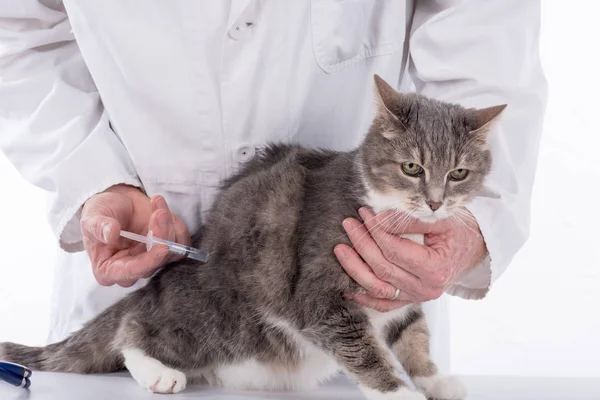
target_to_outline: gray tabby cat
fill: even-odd
[[[379,109],[363,145],[351,152],[317,151],[290,145],[270,145],[241,172],[226,182],[205,221],[201,236],[193,244],[212,253],[207,264],[183,261],[162,270],[144,287],[118,302],[64,341],[44,347],[30,347],[9,343],[0,344],[0,359],[17,362],[38,370],[83,373],[107,373],[126,367],[141,386],[157,393],[177,393],[184,389],[188,378],[199,377],[211,384],[237,389],[286,390],[310,387],[327,380],[342,370],[354,378],[368,399],[425,399],[424,395],[409,388],[396,371],[391,357],[396,357],[418,388],[435,399],[463,399],[467,392],[457,379],[439,374],[429,355],[429,334],[420,305],[411,305],[385,314],[367,309],[341,297],[341,292],[358,292],[362,290],[343,270],[332,252],[335,244],[348,241],[341,224],[346,217],[358,217],[357,209],[366,204],[380,211],[386,208],[400,209],[428,221],[453,215],[479,192],[492,163],[485,139],[489,124],[505,106],[476,110],[432,100],[413,94],[399,94],[376,75]]]

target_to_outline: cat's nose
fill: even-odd
[[[443,202],[428,201],[427,203],[431,210],[434,211],[438,210],[441,207],[442,203]]]

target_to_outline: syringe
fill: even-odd
[[[121,230],[119,235],[125,238],[147,244],[147,250],[150,251],[154,244],[159,244],[169,246],[169,251],[174,254],[193,259],[198,261],[205,262],[208,258],[208,252],[163,239],[154,237],[151,230],[146,237],[145,236],[130,232]]]

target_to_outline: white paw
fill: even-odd
[[[187,383],[185,374],[166,366],[159,361],[146,355],[139,349],[130,348],[122,350],[125,360],[125,365],[133,377],[139,385],[155,393],[169,394],[180,392],[185,389]]]
[[[155,393],[170,394],[178,393],[185,389],[186,385],[186,376],[181,372],[176,370],[170,369],[165,367],[165,368],[160,374],[151,386],[142,385],[151,391]]]
[[[384,393],[365,387],[361,387],[362,392],[363,392],[368,400],[428,400],[423,394],[404,387],[394,392],[388,392]]]
[[[415,377],[413,380],[418,387],[424,390],[427,395],[437,400],[460,400],[465,399],[467,395],[467,391],[465,387],[459,379],[453,376],[449,376],[437,374],[429,377]]]

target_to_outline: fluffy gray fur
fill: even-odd
[[[280,144],[268,146],[238,174],[225,182],[194,245],[211,252],[207,264],[183,261],[162,269],[147,285],[118,302],[64,341],[44,347],[30,347],[9,343],[0,344],[0,357],[39,370],[84,373],[103,373],[130,367],[121,351],[134,348],[169,369],[190,376],[201,375],[211,384],[233,385],[220,375],[225,367],[251,361],[283,379],[270,384],[245,382],[240,375],[240,388],[261,389],[294,389],[306,383],[294,383],[294,374],[301,374],[302,366],[315,351],[329,358],[357,380],[370,398],[404,398],[375,396],[396,393],[410,393],[394,368],[389,354],[395,354],[412,378],[436,376],[437,370],[429,357],[427,328],[419,305],[409,306],[390,317],[379,331],[374,327],[374,313],[340,297],[342,292],[358,292],[362,290],[342,269],[331,250],[338,243],[349,243],[341,224],[348,217],[358,218],[357,209],[370,203],[374,195],[397,196],[396,207],[426,221],[447,216],[467,204],[480,189],[492,162],[486,143],[486,128],[504,107],[476,110],[437,101],[413,94],[400,95],[376,76],[379,109],[364,143],[351,153],[308,149],[297,146]],[[155,383],[144,385],[157,392],[171,392],[183,389],[176,377],[164,388],[159,385],[160,375]],[[403,174],[402,163],[418,163],[425,172],[417,177]],[[449,182],[448,172],[463,167],[470,171],[465,181]],[[444,203],[437,216],[426,205],[431,199]],[[325,371],[314,379],[316,383],[329,377]]]

